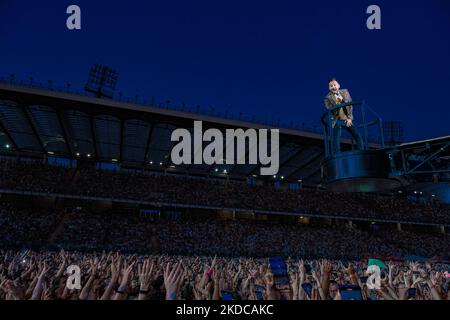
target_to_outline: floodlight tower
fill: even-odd
[[[117,81],[118,75],[116,71],[104,65],[96,64],[91,67],[87,83],[85,87],[85,91],[92,93],[98,98],[107,98],[112,99],[113,97]]]

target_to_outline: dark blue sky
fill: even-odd
[[[326,0],[306,1],[163,0],[135,1],[36,1],[0,0],[0,77],[15,74],[17,79],[27,79],[30,75],[37,81],[45,82],[49,79],[62,86],[69,81],[74,87],[83,88],[91,64],[98,62],[112,66],[119,71],[118,90],[129,96],[156,97],[157,101],[171,100],[173,104],[201,105],[204,109],[212,107],[221,112],[258,114],[261,119],[266,115],[282,121],[318,125],[323,108],[323,98],[327,92],[327,80],[334,75],[352,94],[354,99],[364,99],[386,120],[402,120],[407,140],[450,134],[450,0],[330,1]],[[71,4],[80,5],[82,12],[82,31],[66,30],[66,7]],[[366,27],[366,9],[371,4],[380,5],[382,12],[382,30],[369,31]]]

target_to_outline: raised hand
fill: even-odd
[[[219,261],[218,262],[217,256],[215,256],[212,261],[210,268],[212,269],[217,265]]]
[[[301,260],[299,266],[299,271],[301,276],[304,276],[306,273],[306,268],[305,268],[303,260]]]
[[[0,290],[2,290],[6,292],[12,299],[16,300],[20,300],[24,298],[25,294],[24,290],[17,282],[10,280],[4,279],[0,284]]]
[[[42,292],[44,287],[43,286],[44,277],[49,270],[50,269],[46,262],[45,262],[42,264],[37,277],[37,282],[32,294],[31,300],[39,300],[41,297]]]
[[[323,273],[327,273],[330,274],[332,272],[333,268],[332,263],[330,261],[326,260],[324,260],[323,265]]]
[[[183,280],[183,265],[179,262],[172,267],[170,263],[167,264],[164,270],[164,283],[166,291],[166,300],[176,300],[180,286]]]
[[[275,286],[274,276],[269,269],[264,278],[266,286],[266,295],[268,300],[278,300],[279,298],[279,293],[277,293]]]
[[[41,300],[52,300],[51,295],[51,289],[44,284],[43,289],[42,295],[41,296]]]
[[[143,264],[142,266],[138,264],[138,270],[140,287],[140,291],[148,291],[150,286],[153,279],[153,274],[154,264],[152,261],[151,263],[149,259],[146,259]]]
[[[121,268],[122,261],[120,257],[116,258],[112,258],[111,267],[111,282],[116,283],[118,279],[119,275],[119,271]]]
[[[132,272],[135,262],[134,262],[129,265],[125,262],[124,266],[122,270],[122,279],[120,287],[125,287],[127,286],[130,274]]]
[[[405,285],[406,288],[410,288],[412,285],[412,273],[413,272],[409,271],[403,275],[403,277]]]
[[[128,287],[130,273],[132,272],[135,262],[131,263],[128,267],[126,261],[125,262],[122,271],[122,275],[121,282],[118,289],[117,288],[116,294],[114,298],[114,300],[118,300],[126,298],[125,297],[126,292],[125,292]]]

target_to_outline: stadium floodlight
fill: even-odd
[[[117,81],[118,75],[116,71],[104,65],[96,64],[91,67],[87,83],[85,87],[86,91],[94,94],[98,98],[106,97],[112,99],[113,97]]]

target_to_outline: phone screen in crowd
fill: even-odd
[[[270,257],[269,260],[270,265],[272,273],[275,275],[282,275],[287,274],[287,268],[286,264],[281,256],[276,256],[278,257]]]
[[[229,301],[234,300],[233,297],[233,293],[229,291],[221,291],[221,294],[222,300]]]
[[[312,291],[312,287],[311,283],[304,283],[303,282],[302,287],[308,296],[309,297],[311,297]]]
[[[444,290],[447,294],[449,292],[450,284],[450,283],[448,283],[444,286]]]
[[[255,285],[255,292],[257,300],[264,300],[264,296],[265,288],[263,286],[259,285]]]
[[[416,295],[416,288],[409,288],[408,291],[408,299],[414,298]]]
[[[311,265],[307,264],[304,265],[306,274],[311,274],[312,269]]]
[[[339,286],[339,288],[340,293],[342,301],[343,300],[363,300],[361,289],[359,286],[351,285],[343,285]]]
[[[278,257],[270,257],[269,261],[272,273],[273,272],[275,285],[278,290],[285,290],[289,289],[290,282],[289,279],[287,272],[287,268],[286,264],[284,260],[281,256],[276,256]]]

